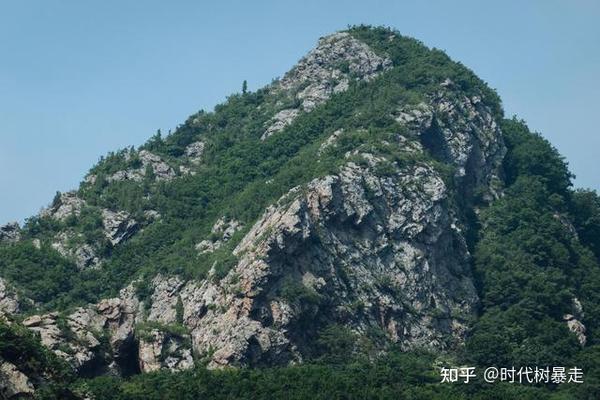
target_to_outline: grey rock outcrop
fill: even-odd
[[[192,357],[191,346],[185,342],[189,342],[189,337],[182,337],[156,329],[153,329],[140,338],[139,351],[140,372],[150,372],[162,369],[165,369],[173,371],[189,369],[194,366],[194,361]]]
[[[90,363],[95,357],[95,350],[99,345],[99,343],[92,334],[80,328],[78,316],[73,318],[69,317],[62,322],[58,313],[53,312],[42,315],[35,315],[28,318],[23,321],[23,325],[35,332],[39,333],[42,344],[69,362],[75,369],[80,370]],[[79,315],[81,311],[77,311],[74,315]]]
[[[153,280],[152,285],[154,289],[151,298],[151,306],[148,318],[149,321],[156,321],[165,324],[169,324],[178,322],[176,308],[179,297],[179,292],[184,283],[178,276],[166,277],[159,274]]]
[[[346,32],[339,32],[320,39],[318,45],[299,61],[297,65],[284,76],[280,82],[278,89],[294,91],[300,90],[296,95],[301,101],[302,110],[309,111],[318,105],[324,102],[334,93],[347,90],[352,74],[363,81],[372,79],[384,70],[392,66],[391,60],[379,56],[366,44],[356,39]]]
[[[131,285],[121,290],[119,298],[105,299],[98,303],[96,307],[97,316],[95,324],[108,332],[110,338],[109,342],[113,351],[113,357],[118,360],[125,360],[132,355],[134,340],[134,336],[135,326],[141,313],[141,305],[135,294],[135,289]]]
[[[129,180],[136,182],[139,182],[143,180],[146,174],[147,169],[150,168],[154,175],[156,180],[161,181],[168,181],[174,178],[176,175],[172,167],[167,164],[161,157],[147,150],[140,150],[138,155],[141,165],[139,168],[132,168],[125,170],[118,171],[106,178],[108,182],[113,182]]]
[[[269,125],[260,139],[264,140],[272,135],[277,132],[283,130],[286,126],[291,124],[300,113],[302,111],[299,109],[284,109],[275,114],[271,120]]]
[[[0,243],[4,242],[7,243],[14,243],[19,241],[21,237],[21,232],[19,224],[16,222],[12,222],[4,225],[0,226]]]
[[[5,399],[15,399],[32,398],[35,391],[34,387],[28,376],[18,370],[16,366],[11,363],[0,359],[0,398]]]
[[[267,364],[301,360],[311,328],[315,332],[322,323],[339,322],[363,334],[373,328],[381,329],[392,340],[407,348],[418,346],[441,348],[454,346],[462,340],[477,297],[467,266],[468,254],[465,241],[447,204],[447,189],[437,172],[425,165],[402,169],[393,177],[378,177],[371,168],[349,163],[339,174],[314,180],[305,190],[293,190],[275,206],[269,208],[234,251],[240,258],[238,265],[219,283],[188,283],[181,291],[186,325],[190,328],[195,351],[202,355],[214,348],[210,366]],[[300,302],[285,296],[291,290],[313,300]],[[300,333],[296,326],[302,321],[305,332]],[[306,327],[306,321],[312,321],[312,328]]]
[[[343,324],[362,336],[378,329],[391,341],[407,349],[415,347],[450,348],[461,344],[478,300],[468,265],[470,256],[466,244],[459,212],[449,199],[450,192],[438,171],[427,162],[400,164],[358,148],[347,153],[346,163],[337,173],[314,180],[302,188],[295,188],[268,209],[235,248],[238,264],[220,281],[211,273],[206,280],[185,282],[177,276],[154,276],[147,316],[138,302],[123,314],[123,298],[102,301],[97,307],[97,313],[106,317],[103,327],[111,326],[111,347],[116,354],[130,352],[131,344],[138,340],[139,368],[144,371],[186,368],[192,363],[192,352],[209,358],[209,366],[264,365],[301,361],[319,329],[331,323]],[[408,154],[429,153],[441,161],[455,166],[460,189],[467,195],[482,187],[490,199],[499,196],[498,173],[505,150],[501,134],[489,109],[476,96],[468,97],[455,93],[451,82],[446,82],[427,102],[400,106],[393,117],[408,128],[409,134],[390,135],[398,142],[381,144],[399,146]],[[242,227],[237,221],[220,218],[213,226],[210,236],[195,247],[201,254],[219,249]],[[322,143],[318,154],[335,145],[345,131],[338,130]],[[578,318],[565,318],[571,330],[582,333]],[[136,333],[135,324],[141,322],[152,323],[150,330]],[[190,334],[177,335],[167,329],[169,325],[179,326]],[[387,173],[379,172],[384,165]]]
[[[189,334],[184,332],[174,333],[171,327],[177,325],[177,304],[183,283],[179,278],[156,276],[152,283],[153,291],[152,297],[153,303],[147,319],[143,304],[136,296],[134,286],[130,285],[121,291],[118,297],[102,300],[97,304],[78,308],[69,314],[62,316],[56,312],[31,316],[23,321],[23,325],[39,334],[43,345],[68,362],[78,372],[89,377],[105,373],[124,374],[136,372],[138,368],[142,371],[151,371],[161,368],[173,370],[181,370],[193,367],[191,340]],[[138,327],[145,322],[155,324],[151,329],[138,331]],[[108,347],[101,345],[105,340]],[[180,330],[185,329],[181,324]]]
[[[20,308],[19,299],[15,292],[12,290],[4,279],[0,278],[0,320],[7,316],[13,315],[18,313]]]
[[[586,329],[585,325],[580,321],[585,317],[583,310],[581,302],[576,298],[572,298],[572,307],[571,313],[565,314],[563,318],[569,330],[574,333],[581,346],[585,346],[587,342]]]
[[[63,194],[56,198],[51,206],[43,210],[40,214],[40,216],[53,218],[60,221],[63,221],[71,215],[78,216],[80,215],[81,211],[85,204],[85,201],[79,197],[76,192],[61,193]]]
[[[328,148],[335,147],[337,142],[339,138],[344,132],[342,129],[339,129],[335,131],[321,144],[319,148],[318,155],[321,156]]]
[[[479,96],[467,97],[458,90],[450,80],[446,80],[435,94],[431,96],[428,103],[421,103],[414,105],[402,105],[393,116],[399,122],[405,125],[411,133],[418,135],[422,146],[440,161],[456,165],[456,176],[462,179],[464,196],[469,197],[476,188],[483,189],[485,200],[490,201],[501,196],[500,168],[506,151],[501,131],[494,118],[492,110],[484,104]]]
[[[64,257],[74,260],[77,267],[81,270],[88,268],[93,268],[98,266],[100,262],[100,258],[97,256],[96,251],[90,244],[83,242],[83,235],[70,232],[61,232],[54,237],[55,241],[50,245]],[[72,244],[74,242],[77,244]]]
[[[377,55],[368,45],[356,39],[346,32],[340,32],[320,39],[317,46],[298,62],[296,66],[291,70],[277,83],[271,88],[276,92],[285,92],[299,101],[299,107],[282,109],[272,118],[261,139],[265,139],[289,125],[302,111],[309,112],[319,105],[323,103],[335,93],[343,92],[347,90],[352,80],[363,80],[368,81],[392,66],[391,60]]]
[[[79,269],[93,268],[98,266],[102,261],[98,253],[98,244],[87,243],[83,235],[70,229],[66,229],[57,233],[50,244],[61,255],[74,261]],[[140,224],[123,211],[114,211],[106,209],[100,209],[104,234],[111,244],[115,246],[127,240],[139,230]],[[79,217],[84,209],[90,209],[89,205],[74,192],[68,192],[60,195],[51,206],[41,211],[40,216],[47,218],[51,218],[62,221],[71,216]],[[39,238],[34,238],[34,245],[38,248],[42,247]],[[157,214],[149,213],[147,219],[152,220]]]
[[[67,361],[78,371],[93,374],[93,369],[98,369],[102,372],[109,371],[116,373],[121,373],[120,364],[126,365],[135,353],[134,330],[136,319],[136,315],[140,315],[139,302],[135,296],[133,287],[129,286],[121,291],[121,297],[103,300],[96,305],[78,308],[69,315],[61,316],[55,312],[39,315],[34,315],[24,320],[22,324],[31,330],[40,334],[42,344]],[[110,354],[102,353],[108,349],[101,348],[102,333],[107,333],[110,347]],[[109,359],[116,361],[109,365],[101,365],[104,361]]]
[[[139,156],[142,163],[142,167],[144,170],[144,175],[146,167],[150,166],[154,173],[157,180],[169,180],[175,177],[175,174],[173,170],[167,163],[163,161],[161,157],[146,150],[142,150],[139,152]]]
[[[203,141],[198,141],[190,144],[186,147],[184,153],[186,157],[188,157],[189,161],[195,164],[199,163],[201,160],[204,152],[205,144]]]
[[[224,218],[220,218],[213,226],[211,230],[212,238],[201,241],[195,247],[199,252],[201,254],[213,252],[218,249],[224,244],[229,241],[236,232],[243,228],[243,226],[238,220],[228,220]]]
[[[290,191],[266,209],[237,245],[230,258],[236,264],[221,274],[216,260],[206,279],[196,280],[162,274],[147,277],[139,298],[133,283],[116,296],[75,310],[68,315],[53,313],[32,316],[23,322],[30,329],[40,333],[43,343],[80,371],[147,372],[163,369],[180,370],[192,367],[196,355],[208,361],[210,367],[271,365],[303,361],[323,327],[339,323],[366,339],[386,338],[373,346],[382,352],[389,341],[403,348],[451,349],[462,344],[478,302],[470,267],[470,256],[466,242],[464,214],[454,200],[457,195],[469,200],[482,189],[486,201],[502,196],[499,173],[506,148],[491,109],[476,95],[467,95],[448,79],[431,93],[418,98],[419,104],[392,104],[385,112],[397,122],[380,142],[358,141],[328,173]],[[261,129],[263,140],[285,128],[338,93],[346,91],[354,81],[370,81],[393,66],[391,60],[374,52],[369,46],[345,32],[326,37],[283,78],[266,89],[265,96],[269,112]],[[154,152],[133,150],[123,156],[132,167],[112,174],[107,181],[143,181],[150,170],[157,180],[168,181],[177,176],[171,166]],[[104,234],[113,247],[125,242],[145,224],[161,218],[157,211],[147,211],[137,222],[126,212],[100,209]],[[244,227],[235,219],[220,217],[207,236],[194,247],[201,254],[228,251]],[[52,247],[84,269],[101,263],[91,245],[70,245],[82,238],[67,230],[56,235]],[[316,162],[322,162],[351,133],[360,139],[370,133],[367,127],[345,125],[320,142],[315,142]],[[177,163],[183,175],[201,171],[205,149],[211,142],[197,141],[187,145]],[[73,192],[61,196],[44,214],[60,220],[81,213],[86,203]],[[585,345],[585,330],[578,311],[564,316],[564,321]],[[454,167],[456,187],[447,185],[440,167],[431,158]],[[5,297],[7,310],[16,307],[3,292],[0,280],[0,310]],[[394,147],[394,155],[407,155],[406,159],[387,157],[384,146]],[[266,176],[266,184],[272,184],[278,177]],[[198,256],[199,261],[220,257]]]
[[[116,212],[104,209],[102,212],[102,216],[105,235],[113,246],[115,246],[130,238],[134,234],[136,233],[139,228],[139,224],[126,213],[123,211]]]

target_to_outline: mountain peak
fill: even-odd
[[[369,357],[397,348],[452,352],[464,347],[479,311],[504,293],[481,266],[491,246],[522,222],[503,227],[505,214],[508,222],[530,218],[531,212],[516,216],[509,213],[538,198],[539,208],[549,213],[540,218],[559,232],[566,224],[568,172],[551,147],[514,120],[504,120],[498,95],[470,71],[441,53],[387,29],[360,26],[321,38],[316,46],[279,80],[261,90],[232,95],[212,112],[198,112],[166,138],[157,134],[139,149],[129,148],[109,154],[93,167],[77,191],[57,195],[50,207],[28,221],[22,229],[3,227],[0,246],[0,314],[22,314],[24,327],[40,334],[42,343],[84,376],[188,369],[201,360],[209,367],[283,365],[318,359],[321,340],[332,331],[346,331]],[[587,343],[582,311],[565,310],[556,323],[566,331],[577,331],[579,343]],[[559,179],[535,176],[545,170],[563,178],[560,193],[544,183]],[[490,265],[513,250],[503,248],[488,259]],[[587,307],[584,295],[568,301]],[[485,278],[491,294],[477,280]]]

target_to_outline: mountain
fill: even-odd
[[[600,199],[594,191],[573,190],[566,162],[549,143],[516,118],[505,119],[498,95],[464,66],[442,53],[389,29],[358,26],[325,37],[282,78],[257,91],[234,94],[212,112],[199,111],[164,138],[159,132],[142,146],[110,153],[93,167],[77,190],[57,194],[51,204],[21,227],[12,223],[0,228],[0,379],[0,396],[124,398],[179,398],[183,386],[191,398],[203,393],[216,398],[308,397],[447,398],[474,398],[470,395],[544,398],[593,398],[600,393],[600,329]],[[542,386],[478,384],[470,389],[439,383],[439,366],[467,365],[481,366],[574,366],[584,368],[586,383]],[[254,383],[239,392],[243,378]],[[325,379],[336,382],[320,391]]]

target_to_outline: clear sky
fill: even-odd
[[[166,132],[200,109],[210,110],[232,92],[239,91],[244,78],[252,91],[282,75],[324,35],[353,24],[387,25],[445,51],[475,71],[501,94],[507,115],[517,114],[551,141],[569,161],[578,186],[600,189],[600,136],[598,119],[600,112],[600,1],[555,1],[363,1],[301,0],[254,1],[62,0],[0,1],[0,223],[27,218],[50,202],[55,192],[75,188],[88,169],[106,152],[131,145],[140,145],[159,128]]]

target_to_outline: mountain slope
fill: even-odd
[[[599,270],[596,237],[600,204],[594,192],[572,192],[566,163],[546,141],[531,133],[521,121],[503,119],[499,97],[470,71],[441,53],[387,29],[358,27],[328,36],[281,79],[254,93],[235,94],[211,113],[200,111],[164,139],[158,133],[142,147],[109,154],[93,167],[77,191],[57,195],[50,207],[29,220],[23,229],[4,228],[0,247],[1,309],[11,319],[39,333],[43,344],[68,361],[81,377],[188,369],[201,362],[210,367],[284,365],[329,357],[321,344],[329,336],[335,343],[351,337],[348,353],[373,359],[393,349],[442,351],[450,357],[464,357],[480,364],[509,365],[568,363],[592,353],[597,341]]]

